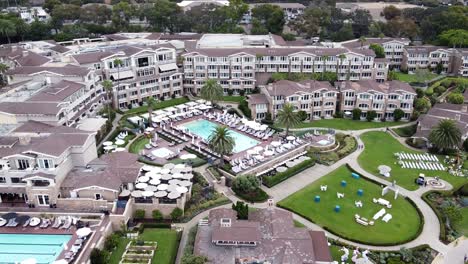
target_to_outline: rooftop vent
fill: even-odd
[[[229,218],[222,218],[220,221],[220,226],[223,227],[231,227],[231,219]]]

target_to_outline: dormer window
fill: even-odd
[[[30,167],[29,160],[23,159],[18,159],[17,162],[17,166],[18,170],[25,170],[29,168]]]

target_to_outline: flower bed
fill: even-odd
[[[291,177],[303,171],[308,168],[312,167],[315,163],[314,159],[310,159],[302,162],[290,168],[284,172],[277,173],[271,176],[263,176],[263,181],[262,181],[264,185],[270,188]]]

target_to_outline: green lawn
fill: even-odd
[[[146,228],[139,238],[145,241],[155,241],[158,243],[156,252],[153,258],[152,264],[174,264],[176,259],[179,242],[179,238],[177,232],[173,230],[168,229],[152,228]]]
[[[129,152],[137,154],[141,151],[140,150],[144,149],[145,145],[149,143],[149,139],[145,136],[140,136],[139,138],[135,139],[129,147]]]
[[[416,128],[417,130],[416,124],[411,125],[407,126],[392,129],[393,131],[401,137],[410,137],[416,133]]]
[[[152,109],[155,110],[160,109],[185,103],[191,100],[185,97],[181,97],[179,98],[178,98],[162,101],[157,102],[155,107]],[[134,114],[146,113],[148,110],[147,105],[139,107],[130,109],[130,110],[124,112],[126,116]]]
[[[112,264],[118,264],[120,261],[127,245],[130,240],[131,239],[123,238],[123,237],[119,239],[119,243],[116,248],[116,249],[112,251],[109,259],[109,263]]]
[[[396,79],[401,81],[410,83],[411,82],[416,82],[418,81],[416,75],[417,74],[407,74],[400,72],[395,72]],[[434,73],[430,73],[429,72],[428,77],[425,81],[429,81],[439,76],[439,75]]]
[[[457,231],[461,234],[468,236],[468,207],[463,207],[465,208],[460,209],[461,213],[462,213],[463,217],[462,221],[461,221],[454,226]]]
[[[398,165],[394,153],[403,151],[407,153],[424,153],[422,152],[413,150],[408,148],[401,144],[394,138],[390,135],[384,132],[367,132],[360,137],[365,142],[365,151],[359,156],[358,161],[361,167],[367,171],[390,181],[396,180],[397,184],[409,190],[415,190],[419,187],[413,182],[420,172],[432,177],[437,176],[451,183],[455,189],[467,182],[467,178],[453,176],[444,171],[436,171],[412,169],[405,169]],[[378,166],[381,165],[386,165],[391,167],[391,178],[386,178],[379,175]],[[444,159],[441,156],[440,159]]]
[[[295,227],[302,228],[306,228],[306,226],[300,222],[296,220],[293,220],[294,224]]]
[[[405,122],[375,122],[359,121],[350,119],[338,118],[332,119],[323,119],[315,121],[309,122],[304,122],[298,125],[296,128],[301,128],[320,127],[331,128],[341,130],[359,130],[373,128],[390,127],[405,124]]]
[[[223,97],[222,101],[227,102],[239,103],[245,99],[245,97],[243,96],[223,96]]]
[[[405,242],[413,238],[417,234],[421,224],[421,219],[415,207],[401,196],[394,201],[393,194],[388,194],[384,197],[392,203],[392,209],[386,209],[388,213],[392,214],[393,217],[387,224],[381,220],[376,220],[374,226],[364,226],[356,222],[354,215],[357,214],[368,219],[372,219],[373,215],[380,210],[383,206],[372,203],[372,199],[381,197],[381,187],[363,178],[357,179],[351,178],[351,172],[346,166],[342,166],[322,178],[279,202],[279,205],[306,217],[315,223],[323,227],[342,237],[365,243],[377,245],[381,245]],[[363,208],[356,208],[354,202],[359,200],[363,201]],[[319,190],[321,185],[327,185],[328,189],[325,193]],[[337,191],[346,195],[343,199],[338,199],[336,195]],[[321,196],[321,201],[317,203],[313,201],[316,195]],[[341,180],[346,180],[348,184],[345,188],[340,185]],[[364,190],[364,194],[361,198],[357,194],[358,189]],[[341,206],[341,210],[338,214],[334,210],[335,205]]]

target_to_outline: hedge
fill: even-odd
[[[260,188],[257,188],[257,190],[255,192],[247,194],[236,191],[238,190],[232,189],[234,191],[235,195],[244,200],[250,202],[265,202],[269,197],[267,193]]]
[[[171,224],[169,223],[141,223],[139,227],[138,231],[140,234],[144,232],[145,228],[164,228],[171,229]]]
[[[275,175],[262,177],[262,183],[269,188],[270,188],[295,175],[303,171],[308,168],[312,167],[315,163],[316,162],[312,159],[308,159],[290,168],[284,172],[276,173]]]
[[[189,222],[192,218],[205,211],[212,208],[231,203],[231,202],[227,197],[223,196],[215,200],[211,200],[201,204],[196,207],[192,210],[187,210],[184,212],[184,216],[181,221],[182,222]]]
[[[357,142],[355,138],[350,136],[346,136],[342,142],[339,143],[345,143],[341,145],[344,146],[338,150],[337,153],[340,158],[342,158],[348,155],[353,152],[357,149]]]
[[[438,219],[440,228],[440,233],[439,238],[443,243],[447,242],[447,235],[445,223],[445,218],[442,214],[441,212],[435,204],[430,200],[428,196],[434,193],[438,193],[442,195],[447,195],[447,193],[451,193],[451,192],[431,191],[425,193],[420,197],[429,205],[436,215]]]

